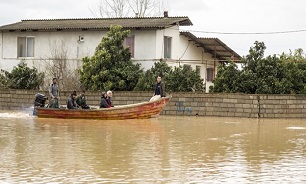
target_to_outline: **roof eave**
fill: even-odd
[[[35,28],[17,29],[5,29],[7,28],[1,29],[1,27],[0,26],[0,31],[6,31],[10,32],[17,31],[48,31],[69,30],[107,30],[111,27],[109,26],[105,27],[84,27],[70,28],[64,27],[66,28],[60,27],[42,28]],[[129,26],[127,27],[122,27],[125,29],[163,29],[166,27],[164,26],[147,26],[143,27],[135,26]]]
[[[191,40],[188,41],[194,41],[198,46],[203,47],[206,51],[214,56],[219,60],[225,62],[231,60],[235,62],[239,62],[242,58],[241,56],[234,51],[219,39],[217,38],[203,38],[197,37],[191,33],[187,31],[183,31],[185,32],[180,32],[180,34],[185,36]],[[212,39],[216,41],[219,45],[215,45],[217,46],[221,46],[226,50],[222,50],[223,52],[227,52],[231,54],[227,55],[221,55],[213,49],[210,49],[208,45],[205,45],[202,41],[201,43],[201,39]],[[219,52],[221,52],[220,50]],[[229,56],[230,55],[232,56]]]
[[[15,23],[2,26],[0,26],[0,31],[10,31],[16,30],[14,31],[23,30],[50,30],[65,29],[69,30],[78,29],[109,29],[111,25],[108,25],[104,27],[87,27],[86,25],[81,27],[56,27],[56,25],[52,26],[48,26],[43,27],[43,25],[37,26],[37,22],[41,21],[42,22],[52,22],[56,21],[60,22],[65,21],[97,21],[101,20],[102,21],[117,20],[121,20],[125,21],[129,20],[133,21],[134,20],[138,21],[141,20],[154,20],[161,21],[160,23],[153,26],[148,25],[144,26],[139,26],[139,24],[135,23],[135,26],[127,26],[123,25],[122,24],[123,28],[135,29],[140,28],[154,28],[159,29],[167,27],[175,24],[181,26],[189,26],[193,25],[189,18],[187,17],[141,17],[137,18],[133,17],[127,17],[123,18],[96,18],[74,19],[44,19],[28,20],[24,20]],[[27,23],[30,22],[35,22],[35,24],[33,25]],[[167,19],[171,20],[168,22],[162,22]],[[121,25],[119,22],[118,25]]]

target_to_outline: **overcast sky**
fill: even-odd
[[[248,50],[256,40],[265,42],[267,48],[266,55],[274,54],[289,53],[289,49],[294,50],[301,47],[306,52],[306,20],[305,22],[306,13],[305,9],[306,5],[306,0],[255,0],[257,1],[246,0],[169,0],[169,16],[188,16],[193,23],[192,27],[184,27],[184,29],[191,30],[196,36],[203,37],[217,37],[235,51],[242,56],[248,54]],[[42,19],[65,18],[83,18],[94,17],[90,10],[95,5],[98,0],[29,0],[25,1],[21,0],[0,0],[0,25],[4,25],[16,22],[25,19]],[[274,34],[218,34],[204,33],[207,32],[234,33],[261,33],[276,32],[297,31],[301,30],[303,31],[290,33]]]

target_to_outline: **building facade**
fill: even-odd
[[[131,32],[129,36],[125,41],[125,45],[129,47],[132,54],[132,60],[137,63],[141,63],[141,66],[145,69],[150,69],[154,64],[162,59],[166,61],[170,66],[188,65],[199,73],[205,82],[207,92],[212,82],[219,64],[230,59],[235,60],[239,60],[240,56],[217,38],[199,38],[188,32],[180,32],[180,26],[193,26],[188,17],[166,17],[120,18],[104,18],[82,19],[61,19],[39,20],[25,20],[12,24],[1,26],[0,45],[0,67],[5,70],[10,70],[21,61],[25,62],[30,66],[36,67],[40,72],[44,72],[51,63],[61,58],[64,60],[65,68],[72,70],[79,69],[82,65],[82,58],[93,56],[96,47],[112,25],[121,25],[125,29],[129,29]]]

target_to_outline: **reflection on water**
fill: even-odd
[[[259,183],[273,182],[280,183],[301,183],[306,182],[305,160],[306,156],[306,120],[291,119],[287,120],[269,119],[260,120],[254,119],[194,117],[174,117],[162,116],[157,119],[115,121],[39,119],[22,112],[0,112],[0,183],[111,183],[218,183],[222,182]]]

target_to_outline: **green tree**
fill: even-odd
[[[43,73],[39,73],[35,67],[32,68],[32,69],[28,67],[26,63],[22,62],[21,62],[17,65],[19,66],[14,67],[12,71],[10,72],[4,71],[6,79],[7,77],[6,83],[9,88],[16,89],[39,89],[39,86],[43,85],[44,74]]]
[[[163,78],[162,79],[167,85],[168,77],[169,75],[172,70],[171,68],[165,61],[161,60],[159,62],[155,62],[151,69],[148,70],[143,73],[140,78],[134,90],[139,91],[150,91],[154,90],[155,85],[157,77],[159,76]]]
[[[291,93],[293,93],[300,94],[298,93],[306,94],[306,58],[303,49],[299,48],[292,52],[291,49],[289,54],[285,54],[283,53],[280,57],[285,63],[285,65],[287,73],[286,72],[287,77],[291,82],[292,80],[292,88]]]
[[[306,92],[306,67],[305,58],[303,55],[303,50],[299,49],[292,55],[292,51],[289,55],[283,54],[279,57],[275,55],[264,57],[264,51],[266,47],[263,42],[255,42],[254,47],[251,47],[248,55],[243,58],[242,70],[238,70],[234,63],[219,67],[217,76],[214,82],[214,87],[212,88],[212,92],[222,92],[233,93],[237,92],[241,93],[262,94],[284,94],[295,93],[297,94]]]
[[[96,48],[95,52],[93,56],[89,58],[87,57],[83,58],[83,64],[82,68],[80,72],[80,80],[82,84],[86,89],[97,90],[106,90],[110,89],[118,91],[133,90],[138,82],[139,77],[143,72],[140,68],[140,64],[133,64],[131,60],[131,54],[129,48],[125,48],[123,45],[125,38],[130,34],[130,30],[122,30],[122,26],[111,26],[109,31],[106,37],[103,37],[101,42]]]
[[[214,81],[214,85],[215,87],[211,90],[214,92],[220,92],[233,93],[238,91],[239,86],[237,82],[239,81],[238,79],[240,75],[240,71],[238,70],[238,66],[234,63],[232,62],[227,65],[219,65],[218,70],[218,72],[215,80]]]
[[[191,67],[186,65],[178,67],[171,68],[167,63],[162,60],[159,62],[155,62],[153,67],[149,70],[146,71],[139,80],[139,81],[135,89],[136,90],[153,91],[155,86],[157,76],[161,76],[163,81],[165,82],[166,87],[166,91],[179,92],[202,91],[204,91],[204,87],[203,80],[200,76],[196,71],[191,69]]]
[[[1,69],[0,72],[0,87],[7,87],[8,78],[6,77],[6,73],[7,71]]]
[[[254,47],[251,47],[249,50],[249,54],[245,57],[242,59],[242,63],[244,63],[244,67],[246,70],[250,70],[256,73],[256,67],[258,66],[258,62],[259,62],[264,59],[264,52],[266,48],[265,44],[262,42],[258,42],[257,40],[254,44]]]
[[[290,49],[290,53],[288,54],[283,53],[283,54],[279,57],[283,60],[287,62],[306,62],[306,59],[303,49],[299,48],[300,49],[296,49],[293,53]]]
[[[246,70],[244,71],[240,71],[238,76],[236,76],[235,87],[236,88],[235,92],[244,93],[252,94],[256,92],[257,86],[257,78],[256,73],[255,73],[250,70]]]
[[[185,65],[184,66],[176,67],[171,71],[167,79],[167,85],[166,87],[168,91],[184,92],[194,91],[201,92],[205,90],[203,80],[198,73],[189,66]]]

